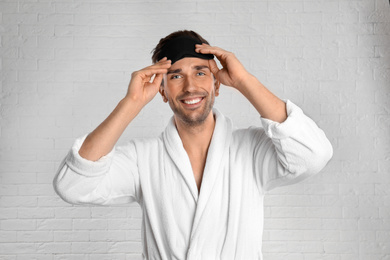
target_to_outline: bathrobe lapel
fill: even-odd
[[[198,191],[196,183],[194,177],[191,164],[188,156],[185,150],[177,130],[174,121],[173,116],[170,121],[163,134],[163,138],[166,150],[174,163],[183,177],[187,186],[191,193],[196,203],[198,199]]]
[[[184,148],[176,128],[173,118],[170,121],[163,135],[165,146],[169,155],[179,170],[183,177],[189,190],[190,190],[197,205],[191,233],[191,238],[196,234],[201,222],[203,214],[213,190],[214,185],[218,175],[222,173],[221,168],[221,163],[228,158],[228,151],[230,143],[232,131],[232,124],[230,119],[226,118],[217,110],[213,108],[213,112],[216,118],[216,124],[209,148],[204,171],[202,181],[200,193],[198,197],[198,191],[189,158]]]
[[[201,229],[201,225],[204,212],[207,206],[214,206],[212,205],[208,205],[208,202],[211,196],[213,196],[212,192],[218,176],[219,174],[223,174],[223,168],[221,164],[226,160],[228,160],[228,155],[232,131],[232,124],[230,119],[224,117],[218,110],[214,109],[213,111],[216,118],[216,123],[212,139],[209,148],[203,175],[200,193],[191,234],[191,239],[200,232],[197,231]]]

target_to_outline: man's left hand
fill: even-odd
[[[203,43],[202,45],[197,44],[195,51],[204,54],[211,54],[215,55],[220,62],[223,67],[220,70],[214,59],[209,60],[210,69],[218,81],[224,85],[233,87],[239,90],[245,85],[246,80],[252,77],[251,75],[244,67],[241,63],[232,52],[229,52],[218,47],[208,45]]]

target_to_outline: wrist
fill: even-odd
[[[121,100],[120,100],[119,104],[124,107],[125,110],[129,110],[129,112],[133,110],[137,110],[139,112],[145,105],[139,98],[135,98],[128,95],[127,95]]]
[[[131,98],[127,96],[118,102],[117,109],[122,112],[119,114],[121,114],[126,117],[129,121],[129,122],[133,120],[138,114],[142,109],[145,106],[138,100],[131,99]]]
[[[253,74],[248,73],[246,76],[242,77],[242,79],[237,81],[235,88],[241,92],[244,96],[247,96],[251,90],[251,89],[255,87],[260,83],[257,79],[257,78],[252,75]]]

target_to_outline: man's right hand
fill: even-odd
[[[125,98],[121,100],[114,110],[94,131],[89,134],[83,143],[79,151],[80,156],[88,160],[95,161],[107,154],[111,151],[127,126],[136,116],[145,105],[152,100],[157,93],[162,82],[163,76],[171,65],[171,61],[165,58],[156,63],[133,73]],[[155,76],[153,80],[151,79]]]
[[[144,68],[138,71],[133,72],[125,99],[128,99],[142,107],[144,106],[152,100],[158,92],[163,78],[163,74],[167,73],[167,72],[171,65],[171,61],[164,58],[158,62],[150,66]],[[151,79],[155,76],[153,80]]]

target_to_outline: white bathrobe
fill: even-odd
[[[107,205],[137,202],[141,206],[143,214],[142,229],[143,257],[149,259],[262,259],[263,205],[263,198],[266,192],[273,188],[294,183],[320,171],[332,157],[332,147],[322,130],[295,105],[287,100],[288,119],[281,124],[262,118],[263,128],[253,127],[234,131],[231,121],[215,109],[216,125],[208,152],[200,192],[199,194],[188,156],[184,148],[172,118],[163,133],[157,138],[131,140],[125,146],[117,147],[106,156],[95,162],[84,159],[77,153],[85,137],[78,139],[60,167],[54,182],[55,190],[65,201],[75,204],[92,204]]]

